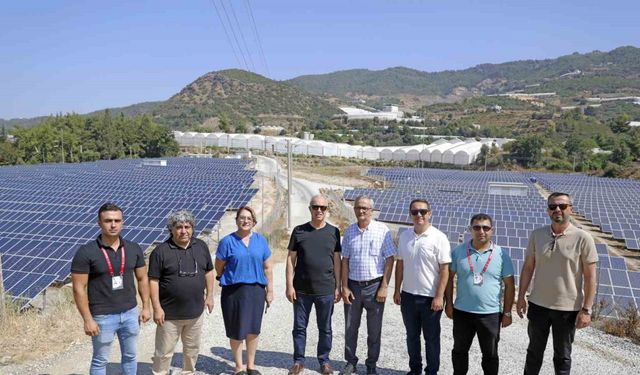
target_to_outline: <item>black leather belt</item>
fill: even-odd
[[[365,287],[379,282],[382,281],[383,277],[379,277],[374,279],[365,281],[357,281],[349,279],[349,282],[354,284],[358,286]]]

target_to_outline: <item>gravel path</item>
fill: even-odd
[[[640,352],[637,346],[626,341],[589,328],[577,332],[573,358],[574,374],[593,374],[605,372],[609,375],[618,374],[637,374],[640,370]],[[291,334],[293,311],[284,294],[284,263],[278,263],[274,269],[275,301],[264,318],[257,359],[258,369],[264,374],[285,374],[292,363],[292,341]],[[197,368],[199,374],[233,374],[233,367],[228,341],[225,335],[218,299],[215,311],[206,318],[202,345]],[[404,341],[405,333],[399,307],[387,300],[383,329],[383,343],[378,373],[398,375],[405,374],[408,369],[408,358]],[[46,359],[39,363],[1,369],[2,374],[87,374],[91,350],[88,337],[83,343],[75,346],[64,355]],[[527,343],[526,321],[515,317],[514,325],[503,330],[500,344],[501,374],[522,374]],[[334,338],[332,356],[332,363],[336,371],[343,367],[344,329],[343,305],[339,303],[336,307],[333,320]],[[143,328],[139,343],[139,374],[149,374],[154,343],[154,324],[146,323]],[[443,314],[442,323],[442,337],[441,374],[452,374],[450,355],[452,345],[452,324]],[[314,327],[315,318],[312,316],[308,334],[307,359],[307,373],[315,373],[319,368],[314,354],[317,341],[317,331]],[[470,374],[481,374],[479,350],[475,342],[470,355]],[[552,349],[549,342],[542,374],[552,374]],[[118,374],[119,349],[114,345],[112,361],[109,365],[109,374]],[[366,335],[361,327],[358,355],[363,363],[366,353]],[[179,343],[172,364],[179,367],[181,362],[181,347]],[[362,363],[358,369],[361,374],[365,371]]]

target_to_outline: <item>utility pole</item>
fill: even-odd
[[[61,157],[62,163],[65,163],[64,144],[63,129],[61,129]]]
[[[288,208],[287,223],[287,227],[289,231],[292,229],[292,211],[293,213],[292,206],[292,151],[291,140],[287,140],[288,164]]]

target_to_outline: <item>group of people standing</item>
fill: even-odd
[[[455,375],[468,373],[469,351],[476,334],[482,354],[481,364],[484,374],[499,374],[498,344],[501,329],[512,325],[512,309],[515,299],[514,268],[508,253],[492,241],[494,226],[491,216],[479,212],[470,219],[471,240],[451,249],[446,235],[431,225],[431,207],[426,199],[414,199],[407,209],[414,225],[400,234],[397,249],[387,226],[373,219],[374,201],[363,195],[354,200],[354,210],[357,221],[347,228],[340,242],[338,229],[325,222],[327,199],[316,195],[310,202],[311,221],[295,228],[290,241],[287,262],[287,297],[294,305],[294,363],[288,374],[297,375],[304,371],[306,330],[311,306],[315,306],[318,323],[318,361],[323,375],[334,373],[329,361],[332,335],[331,328],[332,304],[342,299],[344,304],[345,330],[344,366],[339,375],[349,375],[357,372],[357,342],[362,313],[366,309],[367,344],[366,375],[376,375],[381,345],[382,318],[393,266],[395,261],[394,303],[399,305],[405,327],[410,375],[437,374],[440,368],[440,322],[442,311],[453,321],[453,347],[451,358]],[[524,375],[539,374],[550,329],[553,333],[554,352],[553,361],[556,374],[570,374],[571,350],[576,328],[588,327],[596,289],[595,269],[598,258],[594,241],[589,234],[571,224],[572,204],[569,194],[557,192],[547,198],[547,211],[552,223],[532,231],[526,251],[516,310],[521,319],[527,312],[529,342],[524,371]],[[423,365],[421,333],[424,338],[426,367]],[[323,285],[323,289],[315,289],[309,285]]]
[[[152,319],[156,323],[155,348],[152,360],[153,375],[168,374],[177,342],[181,339],[183,348],[182,374],[193,374],[198,357],[205,309],[211,314],[214,307],[214,285],[216,278],[221,286],[221,305],[226,333],[229,339],[237,373],[259,375],[254,363],[264,308],[273,301],[273,289],[271,252],[265,238],[251,230],[257,222],[255,212],[249,207],[241,207],[236,214],[237,230],[223,238],[220,242],[213,262],[207,243],[193,236],[196,225],[194,214],[187,210],[173,211],[166,220],[170,236],[153,250],[149,258],[148,272],[141,246],[120,237],[124,221],[122,208],[109,202],[99,208],[98,223],[102,232],[97,239],[79,248],[72,262],[71,272],[75,302],[84,322],[84,332],[92,337],[93,351],[90,369],[92,375],[105,374],[112,343],[117,334],[120,344],[122,374],[129,375],[137,373],[136,349],[140,323]],[[243,366],[242,349],[243,342],[247,349],[247,368]],[[139,314],[134,277],[137,283],[142,309]]]
[[[339,229],[327,222],[328,201],[323,195],[315,195],[309,203],[310,221],[294,228],[289,242],[286,263],[286,298],[293,306],[293,364],[288,374],[299,375],[305,371],[306,334],[311,310],[315,307],[318,332],[317,357],[322,375],[334,374],[329,357],[332,347],[332,317],[335,304],[343,300],[345,323],[344,365],[340,375],[356,374],[359,359],[356,354],[362,314],[366,310],[367,354],[364,363],[367,375],[378,374],[383,315],[393,269],[395,264],[393,303],[399,305],[406,332],[409,374],[437,374],[440,368],[440,320],[443,311],[453,322],[453,347],[451,358],[455,375],[468,373],[469,352],[473,339],[477,334],[482,356],[483,374],[499,374],[499,330],[512,324],[512,307],[515,300],[514,270],[509,254],[492,241],[494,223],[492,217],[481,212],[470,219],[471,240],[452,249],[446,235],[430,224],[431,208],[427,199],[413,199],[408,211],[414,225],[400,234],[397,247],[387,226],[373,219],[374,201],[363,195],[354,200],[355,222],[347,228],[341,241]],[[204,310],[213,311],[213,283],[218,280],[221,286],[221,307],[237,375],[260,375],[254,364],[263,315],[273,301],[273,285],[271,251],[265,238],[252,230],[258,221],[251,207],[242,207],[236,214],[237,230],[220,240],[213,263],[206,244],[192,235],[196,219],[186,210],[173,212],[168,219],[170,237],[150,255],[148,276],[141,247],[120,237],[123,220],[122,209],[112,204],[104,204],[97,213],[102,235],[79,249],[72,263],[72,278],[76,303],[84,321],[85,334],[92,336],[93,352],[90,374],[104,374],[114,336],[119,335],[123,374],[136,374],[136,339],[139,329],[138,321],[154,320],[157,325],[152,369],[154,374],[167,374],[178,338],[183,342],[183,374],[194,373],[198,353]],[[576,328],[588,327],[595,296],[597,252],[592,236],[571,224],[572,204],[569,194],[553,193],[547,198],[547,211],[552,223],[531,232],[521,275],[516,311],[521,318],[527,313],[529,342],[524,369],[524,375],[539,374],[550,330],[553,334],[555,374],[570,374],[571,350]],[[142,301],[142,311],[138,313],[134,278]],[[245,367],[242,354],[243,342],[247,352]],[[425,357],[423,362],[421,333],[424,339]]]

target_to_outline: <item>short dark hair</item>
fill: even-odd
[[[122,213],[123,213],[123,211],[120,207],[113,203],[109,202],[105,203],[99,208],[98,213],[98,219],[100,219],[101,212],[102,213],[108,211],[118,211]]]
[[[570,194],[562,192],[553,192],[548,196],[547,201],[548,203],[551,199],[564,196],[568,197],[571,204],[572,202],[572,200]]]
[[[427,208],[430,212],[431,210],[431,208],[429,203],[426,199],[418,198],[417,199],[413,199],[410,203],[409,208],[410,210],[412,206],[414,203],[425,203],[427,206]]]
[[[493,221],[491,216],[487,214],[483,213],[478,213],[471,217],[470,224],[471,225],[473,225],[474,221],[488,220],[489,221],[491,226],[493,227]]]

